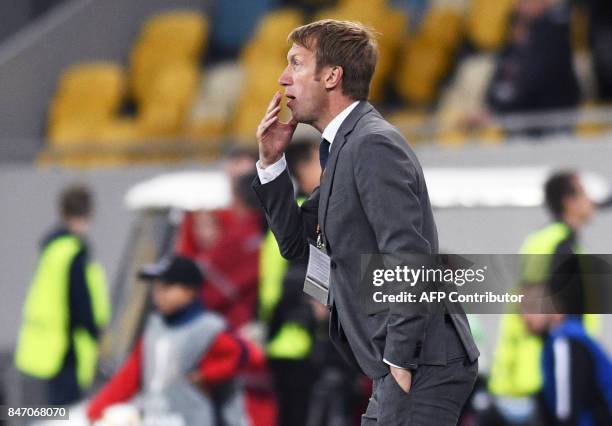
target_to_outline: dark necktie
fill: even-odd
[[[329,155],[330,142],[324,139],[322,139],[320,144],[319,151],[321,170],[325,170],[326,165]]]

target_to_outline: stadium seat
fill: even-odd
[[[193,100],[193,96],[199,83],[200,76],[199,71],[194,65],[182,64],[176,64],[167,66],[157,74],[156,78],[152,82],[152,87],[147,96],[141,103],[138,118],[140,129],[145,137],[170,137],[179,135],[184,126],[188,112]]]
[[[408,108],[394,112],[395,113],[389,115],[389,122],[395,126],[405,136],[408,143],[413,146],[421,143],[430,141],[425,131],[428,124],[428,116],[425,110]]]
[[[590,43],[589,42],[589,29],[588,14],[585,6],[576,5],[572,7],[571,16],[571,21],[570,25],[572,46],[574,52],[588,52]]]
[[[144,23],[138,39],[131,53],[129,76],[131,91],[135,100],[140,101],[147,96],[147,91],[153,87],[158,74],[166,67],[173,64],[184,63],[198,65],[204,49],[208,31],[208,23],[204,16],[197,12],[185,11],[176,11],[154,16]]]
[[[228,129],[230,120],[243,87],[244,73],[239,64],[228,62],[207,68],[206,77],[203,81],[199,90],[195,97],[195,101],[188,118],[186,136],[193,140],[216,138],[222,138]]]
[[[346,1],[342,2],[336,7],[320,12],[313,20],[329,18],[355,20],[363,22],[377,30],[380,50],[379,62],[372,82],[370,97],[374,102],[382,100],[386,82],[391,71],[396,62],[398,48],[407,28],[407,19],[402,13],[388,8],[384,0],[378,0],[364,3]],[[303,22],[304,16],[300,11],[293,9],[282,9],[270,13],[263,18],[258,25],[257,30],[253,38],[242,51],[240,61],[246,73],[250,74],[259,66],[262,57],[269,58],[279,57],[284,65],[288,46],[277,42],[289,34],[291,30]],[[275,88],[271,92],[265,91],[267,100]],[[247,110],[247,107],[240,107],[239,110]],[[263,80],[271,78],[267,75]],[[247,83],[247,93],[250,87]]]
[[[402,59],[397,69],[396,82],[396,89],[402,98],[415,105],[424,105],[432,102],[437,92],[439,82],[448,70],[452,58],[446,48],[438,42],[422,38],[416,38],[405,42],[401,55]]]
[[[513,8],[514,0],[471,0],[466,19],[467,32],[470,39],[478,49],[491,50],[499,48],[505,40],[508,29],[510,16]]]
[[[384,97],[385,88],[389,80],[390,74],[397,62],[398,55],[401,42],[408,30],[408,19],[402,12],[388,7],[386,0],[376,0],[365,2],[361,2],[354,0],[346,0],[341,2],[335,7],[324,10],[317,14],[315,19],[323,19],[327,18],[358,21],[370,27],[376,32],[379,49],[379,61],[370,87],[370,99],[374,102],[381,102]]]
[[[148,138],[175,137],[183,133],[192,102],[201,78],[200,69],[200,60],[205,49],[209,30],[207,19],[199,12],[185,10],[168,12],[151,17],[143,24],[141,32],[130,56],[130,81],[131,93],[138,106],[137,128],[139,133]]]
[[[232,129],[233,135],[240,139],[253,142],[255,135],[256,129],[264,113],[271,98],[275,92],[279,90],[278,78],[286,66],[286,62],[261,62],[258,67],[252,68],[245,72],[245,78],[243,82],[243,88],[238,100],[233,120]],[[281,112],[281,116],[286,113],[286,107],[284,99],[281,103],[282,108]]]
[[[450,8],[442,8],[434,7],[428,11],[423,20],[419,29],[418,38],[424,38],[445,47],[450,52],[456,48],[462,40],[463,32],[463,22],[462,17],[457,10]]]
[[[456,8],[438,2],[431,7],[424,17],[418,30],[411,39],[405,40],[400,51],[400,61],[395,71],[395,87],[402,98],[415,105],[427,105],[433,101],[438,91],[438,86],[445,76],[454,60],[455,53],[463,38],[463,24],[461,12]]]
[[[270,12],[263,17],[258,23],[255,35],[248,45],[255,46],[256,55],[241,55],[242,58],[250,63],[250,60],[261,61],[262,58],[272,58],[286,61],[286,54],[289,47],[284,41],[292,30],[304,22],[304,17],[303,13],[296,9],[286,8]],[[248,46],[245,53],[249,53]]]
[[[101,125],[111,120],[118,111],[125,90],[125,77],[120,67],[114,63],[102,62],[81,63],[71,67],[63,73],[58,84],[58,88],[49,108],[48,135],[51,143],[57,146],[70,145],[86,139],[95,139],[97,130]]]
[[[192,11],[176,11],[160,14],[148,19],[143,25],[139,42],[157,47],[168,48],[168,54],[173,54],[197,61],[203,53],[203,49],[205,48],[208,34],[208,22],[204,16],[198,12]]]
[[[256,129],[269,101],[274,93],[279,90],[278,79],[287,65],[286,55],[290,45],[278,41],[286,39],[291,30],[303,23],[304,17],[299,10],[288,8],[271,12],[262,18],[259,22],[254,36],[242,50],[239,61],[241,72],[244,76],[241,86],[241,90],[233,112],[231,129],[232,135],[245,144],[250,144],[254,143]],[[283,112],[287,108],[283,106]]]

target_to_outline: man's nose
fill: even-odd
[[[278,81],[280,85],[284,87],[292,84],[292,79],[289,73],[289,68],[288,65],[280,76]]]

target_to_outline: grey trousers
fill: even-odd
[[[413,373],[411,389],[408,393],[404,392],[390,373],[373,381],[373,392],[366,411],[362,416],[361,426],[456,426],[461,410],[472,390],[478,374],[478,360],[472,363],[465,357],[454,357],[444,366],[422,365]]]

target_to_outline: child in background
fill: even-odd
[[[147,418],[166,419],[168,423],[190,425],[200,424],[247,425],[241,388],[234,379],[237,373],[249,362],[263,362],[263,355],[260,351],[226,331],[226,324],[220,316],[206,309],[200,300],[201,284],[204,280],[199,267],[187,257],[174,256],[144,267],[140,272],[139,277],[153,284],[153,301],[156,309],[147,320],[143,334],[125,364],[95,396],[88,407],[87,413],[90,420],[100,419],[106,407],[128,400],[138,394],[146,422]]]

